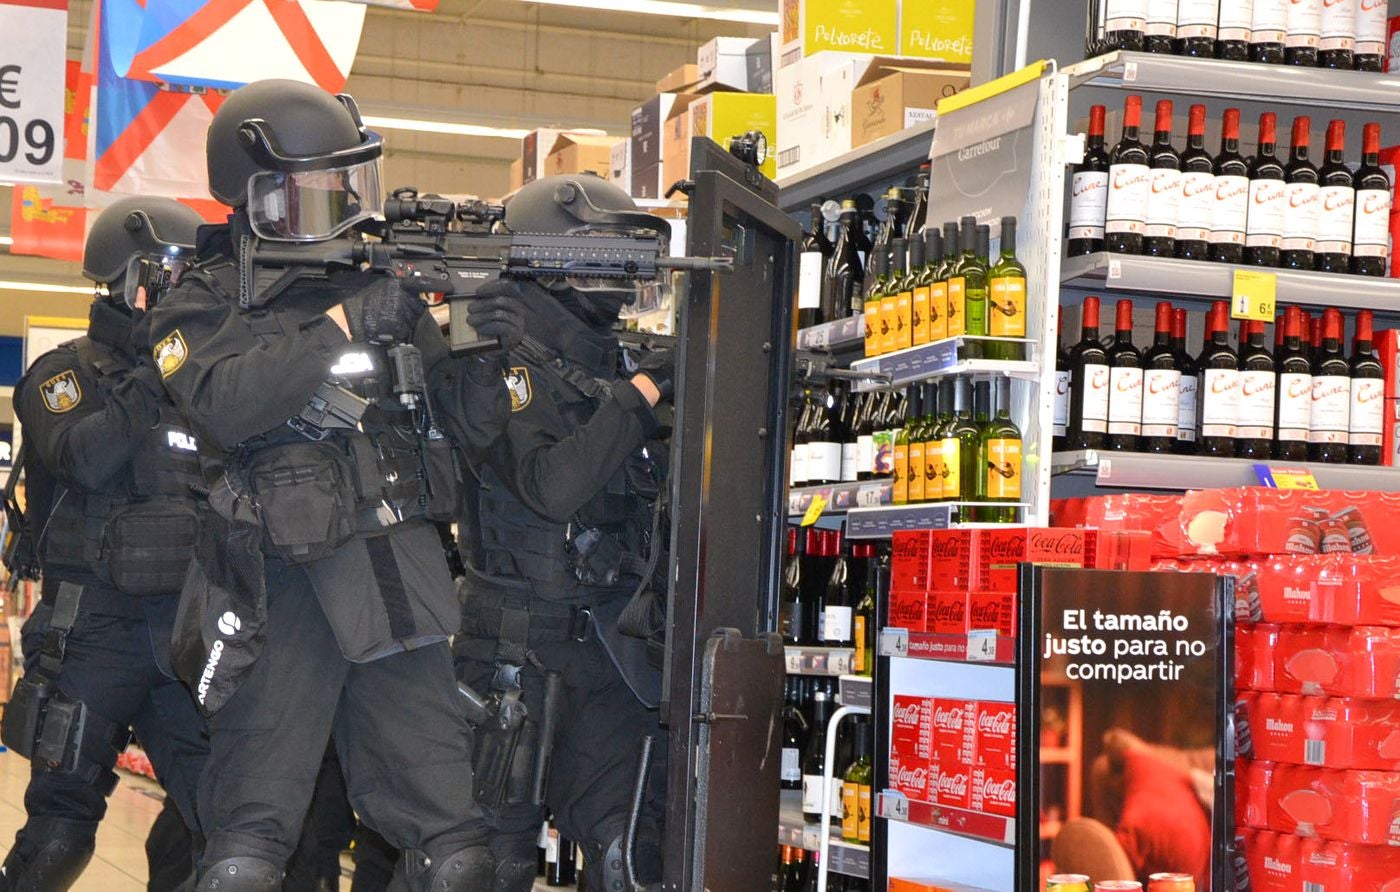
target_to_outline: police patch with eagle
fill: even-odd
[[[504,375],[504,380],[511,399],[511,409],[512,413],[521,411],[530,404],[532,397],[532,389],[528,367],[511,367]]]
[[[79,404],[82,398],[82,392],[75,374],[72,370],[66,370],[41,383],[40,390],[45,407],[51,413],[62,414],[71,410]]]
[[[182,367],[188,357],[188,348],[179,330],[177,329],[155,345],[152,352],[154,361],[163,379],[167,378]]]

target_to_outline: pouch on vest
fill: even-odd
[[[423,451],[423,461],[428,487],[427,515],[429,519],[442,522],[450,522],[456,519],[461,490],[461,478],[454,448],[449,440],[440,437],[435,439],[426,439]]]
[[[168,595],[179,592],[185,580],[197,539],[198,523],[193,505],[167,501],[132,504],[122,509],[110,519],[104,531],[103,551],[110,580],[115,587],[128,594],[138,596]]]
[[[264,531],[266,543],[275,555],[290,562],[303,563],[327,556],[355,535],[357,517],[354,469],[347,456],[334,445],[327,443],[308,442],[288,444],[259,451],[248,460],[246,473]]]

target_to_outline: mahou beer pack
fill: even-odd
[[[1385,846],[1366,846],[1261,830],[1244,830],[1241,835],[1251,892],[1375,892],[1400,892],[1400,848]]]
[[[1277,763],[1400,772],[1400,701],[1255,692],[1242,692],[1236,712],[1241,755]]]

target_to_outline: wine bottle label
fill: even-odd
[[[1099,171],[1076,172],[1072,178],[1071,202],[1068,232],[1068,239],[1102,239],[1104,235],[1109,179],[1108,173]]]
[[[1314,251],[1316,244],[1320,198],[1320,187],[1314,183],[1288,183],[1286,187],[1287,201],[1287,209],[1284,218],[1282,245],[1283,250]]]
[[[911,291],[903,291],[896,296],[895,301],[894,341],[893,350],[905,349],[912,346],[913,331],[912,314],[913,295]]]
[[[1110,396],[1110,371],[1107,365],[1087,365],[1083,367],[1084,375],[1081,427],[1082,431],[1103,433],[1107,431]]]
[[[1054,437],[1064,437],[1067,431],[1069,411],[1069,397],[1072,380],[1072,373],[1068,371],[1057,370],[1055,374],[1055,395],[1053,407],[1053,415]]]
[[[1319,34],[1319,48],[1323,50],[1354,50],[1356,42],[1357,8],[1355,0],[1322,0],[1321,6]]]
[[[1219,27],[1218,38],[1222,41],[1234,41],[1249,42],[1252,37],[1253,3],[1248,0],[1223,0],[1219,4]]]
[[[783,747],[781,755],[780,778],[782,782],[800,782],[801,778],[800,757],[800,750],[795,747]]]
[[[1356,18],[1356,53],[1364,55],[1383,55],[1387,38],[1388,16],[1388,0],[1359,0]]]
[[[1251,29],[1253,44],[1278,44],[1283,43],[1287,30],[1288,0],[1254,0]]]
[[[1388,190],[1365,189],[1357,191],[1355,201],[1355,218],[1353,254],[1359,257],[1387,257],[1389,252],[1389,224],[1392,202],[1392,193]]]
[[[1286,183],[1281,180],[1261,179],[1250,182],[1246,245],[1253,248],[1278,248],[1281,243],[1287,199]]]
[[[866,616],[856,615],[853,620],[853,637],[855,648],[852,664],[853,671],[857,674],[862,674],[866,671],[868,656],[865,644],[866,624]]]
[[[842,444],[830,441],[817,441],[808,444],[806,462],[807,480],[813,482],[832,482],[841,480]]]
[[[950,310],[948,299],[948,282],[937,282],[929,289],[928,338],[929,342],[941,340],[948,337],[949,318]]]
[[[802,486],[809,480],[809,444],[797,444],[792,448],[791,463],[791,473],[793,485]]]
[[[851,313],[852,315],[865,313],[865,297],[858,287],[851,295],[850,301]]]
[[[1277,438],[1281,441],[1307,441],[1310,435],[1312,403],[1312,379],[1309,373],[1284,373],[1279,376],[1278,385],[1278,397]]]
[[[798,309],[819,309],[825,261],[821,252],[802,252],[799,261],[799,274]]]
[[[1323,186],[1320,190],[1320,202],[1316,251],[1320,253],[1339,254],[1350,254],[1353,230],[1355,203],[1355,190],[1349,186]]]
[[[869,785],[860,785],[858,792],[858,819],[857,838],[860,843],[869,845],[871,838],[871,826],[873,795],[873,788]]]
[[[807,814],[823,814],[822,795],[824,781],[824,775],[810,774],[803,773],[802,778],[802,811]],[[839,816],[839,798],[841,790],[841,785],[840,781],[832,780],[832,796],[836,801],[836,808],[831,809],[830,813],[834,816]]]
[[[859,462],[859,448],[856,442],[842,443],[841,454],[841,482],[852,482],[858,480]]]
[[[1149,4],[1147,0],[1107,0],[1106,4],[1105,25],[1106,31],[1110,33],[1121,31],[1142,31],[1147,14]]]
[[[829,606],[824,609],[824,631],[823,640],[829,642],[843,643],[852,641],[852,617],[853,611],[850,606]]]
[[[1314,444],[1343,444],[1347,442],[1351,399],[1351,379],[1347,376],[1314,376],[1312,380],[1312,394],[1310,430],[1310,442]]]
[[[946,316],[947,322],[947,337],[954,337],[963,335],[967,332],[965,316],[965,277],[958,276],[948,279],[947,290],[948,307]]]
[[[1142,235],[1145,230],[1151,183],[1151,170],[1144,164],[1118,164],[1111,167],[1109,173],[1109,191],[1106,210],[1105,230],[1106,234],[1125,233]]]
[[[925,446],[923,470],[924,476],[924,499],[931,501],[945,498],[945,485],[944,440],[928,441]]]
[[[1320,40],[1321,17],[1323,0],[1289,0],[1287,7],[1287,18],[1285,44],[1288,48],[1317,48]]]
[[[1217,244],[1243,245],[1245,241],[1249,203],[1249,179],[1243,176],[1225,175],[1215,177],[1215,186],[1210,243]]]
[[[907,442],[902,444],[896,443],[893,447],[892,500],[893,504],[907,504],[908,498],[909,454]]]
[[[1145,35],[1173,38],[1176,36],[1176,0],[1148,0],[1144,30]]]
[[[872,439],[873,447],[874,471],[876,476],[883,477],[892,477],[894,470],[894,442],[895,432],[891,430],[874,432]]]
[[[995,337],[1024,338],[1026,334],[1026,279],[1017,276],[993,278],[990,283],[988,313],[988,334]]]
[[[1218,24],[1220,0],[1179,0],[1177,16],[1177,37],[1182,39],[1191,38],[1216,38]],[[1227,4],[1233,0],[1226,0]]]
[[[881,323],[880,316],[881,302],[877,300],[872,300],[865,307],[863,313],[864,337],[864,350],[866,358],[880,355],[882,343],[880,329]]]
[[[987,300],[988,296],[986,288],[966,288],[965,295],[963,321],[966,334],[972,336],[987,336]]]
[[[1141,434],[1141,426],[1143,399],[1143,369],[1114,367],[1110,371],[1110,389],[1108,415],[1108,434],[1113,435],[1126,435],[1135,436]]]
[[[992,500],[1020,501],[1021,497],[1022,455],[1022,441],[1018,438],[996,438],[987,441],[987,497]]]
[[[875,452],[873,435],[863,434],[857,437],[857,468],[858,474],[873,474],[875,470]]]
[[[1240,385],[1239,372],[1234,369],[1204,369],[1202,376],[1202,415],[1200,433],[1201,437],[1234,437],[1237,422]]]
[[[912,345],[920,345],[930,342],[930,288],[926,286],[921,286],[913,290],[911,308]]]
[[[925,452],[925,443],[920,441],[908,443],[908,456],[907,460],[908,480],[907,501],[912,504],[926,501]]]
[[[897,301],[897,294],[880,298],[880,317],[881,355],[897,350],[898,338],[897,330],[899,323]]]
[[[1181,441],[1194,443],[1197,438],[1197,404],[1199,384],[1199,378],[1195,375],[1183,375],[1180,381],[1179,400],[1178,406],[1177,439]]]
[[[1144,373],[1141,435],[1145,437],[1176,438],[1178,432],[1182,375],[1179,371],[1172,369],[1146,369]]]
[[[1178,169],[1152,169],[1148,210],[1145,231],[1147,237],[1175,238],[1178,224],[1182,174]]]
[[[960,442],[956,437],[942,439],[942,498],[954,500],[961,498],[963,493],[963,483],[961,479],[961,465]]]
[[[860,785],[848,781],[842,783],[842,805],[843,811],[841,824],[843,839],[853,841],[857,839],[859,834],[859,795]]]
[[[1213,222],[1215,191],[1215,176],[1209,172],[1189,171],[1182,174],[1182,191],[1178,211],[1177,239],[1183,241],[1208,241]]]
[[[545,848],[545,859],[547,863],[556,864],[559,862],[559,838],[557,830],[550,828],[547,833]]]
[[[1352,378],[1350,391],[1349,446],[1381,446],[1384,426],[1384,379],[1364,378]]]
[[[1271,440],[1273,436],[1276,390],[1276,375],[1273,371],[1253,370],[1240,371],[1240,397],[1236,436],[1241,439]]]

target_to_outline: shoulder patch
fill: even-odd
[[[511,397],[511,412],[521,411],[529,405],[533,397],[530,375],[527,367],[511,367],[504,375],[504,380]]]
[[[153,359],[163,379],[168,377],[182,367],[188,356],[188,348],[179,330],[177,329],[153,347]]]
[[[75,408],[82,400],[82,392],[75,374],[72,370],[66,370],[44,381],[40,388],[46,410],[56,414],[63,414]]]

